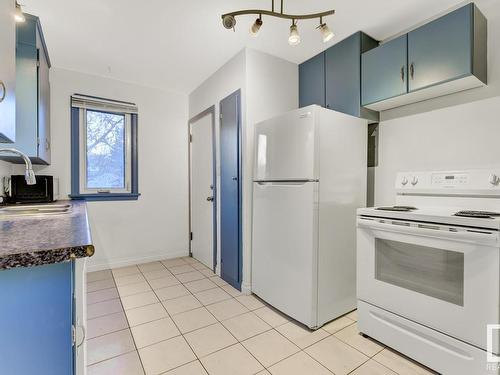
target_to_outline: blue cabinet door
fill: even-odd
[[[72,334],[73,315],[72,311],[73,297],[73,289],[72,262],[61,263],[34,267],[18,268],[0,271],[0,374],[72,375],[74,371],[74,362]]]
[[[15,144],[12,146],[26,154],[30,157],[36,157],[38,154],[37,148],[38,130],[37,132],[38,114],[38,77],[37,72],[38,68],[37,63],[38,50],[35,46],[28,44],[18,43],[16,49],[16,117],[17,135]]]
[[[15,9],[15,1],[1,1],[0,4],[0,143],[11,143],[16,140],[15,107],[15,86],[16,76],[15,53],[16,36],[15,33],[15,22],[12,16]],[[11,147],[9,146],[2,145],[6,147]]]
[[[16,84],[15,91],[16,99],[15,103],[16,117],[16,141],[11,146],[23,152],[29,156],[33,164],[50,164],[50,91],[49,76],[50,62],[38,17],[26,14],[26,22],[16,24]],[[9,161],[20,162],[20,158],[7,155],[0,155],[0,159]]]
[[[407,36],[406,34],[379,46],[362,54],[362,74],[362,83],[361,87],[362,97],[362,105],[367,105],[407,93]]]
[[[299,65],[299,107],[303,107],[314,104],[325,107],[325,53],[321,53]]]
[[[220,226],[221,236],[220,240],[221,252],[221,277],[235,288],[241,289],[242,271],[242,242],[241,209],[241,141],[240,102],[240,93],[239,91],[220,101],[221,120],[220,125],[220,153],[221,167],[220,178],[221,182],[220,195],[221,222]]]
[[[330,109],[356,116],[360,116],[360,56],[361,52],[360,43],[360,34],[359,32],[334,45],[326,51],[325,61],[326,83],[326,107]]]
[[[473,4],[469,4],[427,24],[413,31],[408,34],[408,58],[410,78],[409,83],[409,92],[415,91],[430,86],[466,76],[472,74],[472,28]]]

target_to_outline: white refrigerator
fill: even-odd
[[[316,106],[308,106],[257,124],[255,130],[255,153],[253,185],[252,274],[252,292],[280,311],[313,329],[319,328],[327,322],[356,308],[356,209],[366,205],[367,153],[367,121]]]

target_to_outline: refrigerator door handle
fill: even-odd
[[[302,185],[306,183],[313,182],[319,182],[319,180],[317,179],[299,179],[295,180],[254,180],[254,182],[260,185]]]

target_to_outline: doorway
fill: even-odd
[[[220,241],[221,251],[221,277],[232,286],[241,290],[242,270],[242,192],[241,143],[241,94],[239,90],[220,101],[220,195],[221,227],[220,231],[221,235]]]
[[[190,241],[190,252],[191,256],[215,271],[216,261],[216,190],[214,133],[215,129],[215,107],[212,106],[189,121],[189,163],[190,171],[189,175]]]

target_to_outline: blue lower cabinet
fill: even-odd
[[[23,375],[74,375],[74,358],[72,334],[73,318],[73,262],[66,262],[34,267],[18,268],[0,271],[0,374]]]

